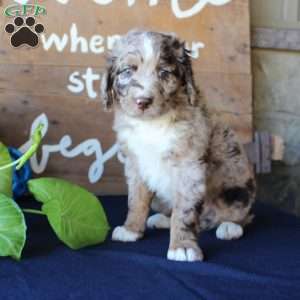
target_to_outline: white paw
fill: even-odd
[[[199,261],[203,261],[204,257],[201,249],[187,248],[178,248],[176,249],[169,249],[167,255],[167,257],[169,260],[187,262]]]
[[[160,213],[153,215],[148,218],[147,221],[147,227],[150,228],[155,228],[166,229],[170,228],[170,218],[162,214],[158,214]]]
[[[243,230],[242,226],[239,225],[232,222],[222,222],[218,227],[216,231],[216,234],[217,238],[224,240],[229,240],[236,239],[240,238],[243,234]]]
[[[119,226],[115,228],[112,234],[112,240],[115,241],[130,242],[134,242],[138,240],[141,236],[141,234],[134,232],[131,231],[125,228],[127,227],[124,226]]]

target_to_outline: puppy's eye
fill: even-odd
[[[132,76],[134,72],[135,70],[136,72],[136,67],[134,66],[129,66],[127,67],[126,67],[119,72],[119,75],[124,78],[126,77],[127,78]]]
[[[158,72],[159,77],[163,79],[167,79],[169,76],[173,74],[172,71],[165,69],[160,69]]]

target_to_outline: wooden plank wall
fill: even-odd
[[[137,27],[166,32],[175,32],[187,42],[187,46],[194,49],[194,65],[196,80],[205,96],[209,107],[220,118],[231,124],[238,132],[245,143],[250,141],[252,134],[252,110],[249,19],[249,7],[248,0],[187,0],[183,1],[173,0],[88,0],[84,1],[80,0],[46,0],[37,2],[47,7],[47,16],[42,16],[36,19],[44,25],[46,30],[42,37],[40,46],[34,49],[23,47],[15,50],[11,47],[8,34],[1,29],[13,19],[6,17],[0,18],[0,140],[9,145],[19,147],[28,140],[33,122],[38,118],[48,125],[42,152],[32,162],[35,173],[40,173],[44,176],[54,176],[66,178],[88,187],[91,191],[101,194],[116,194],[125,192],[121,165],[115,157],[108,159],[115,154],[115,138],[111,129],[112,115],[103,112],[99,100],[99,88],[105,53],[111,46],[114,36],[126,33],[130,29]],[[14,1],[0,1],[0,10]],[[52,40],[58,41],[56,47]],[[103,165],[103,159],[108,161]]]

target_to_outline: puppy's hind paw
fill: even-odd
[[[241,225],[231,222],[222,222],[218,227],[216,231],[216,235],[218,239],[225,240],[231,240],[240,238],[243,234],[243,229]]]
[[[201,249],[200,248],[194,249],[196,248],[178,248],[176,249],[169,249],[167,255],[167,257],[169,260],[186,262],[203,261],[204,257],[204,256]]]
[[[147,220],[147,227],[150,228],[166,229],[170,228],[170,218],[162,214],[158,214],[160,213],[150,216]]]
[[[130,242],[134,242],[138,240],[138,239],[142,237],[142,234],[128,230],[125,226],[119,226],[115,228],[112,234],[112,239],[113,241]]]

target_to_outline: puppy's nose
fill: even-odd
[[[153,102],[153,97],[137,97],[135,100],[137,105],[139,109],[144,111],[145,110],[149,108],[149,107]]]

